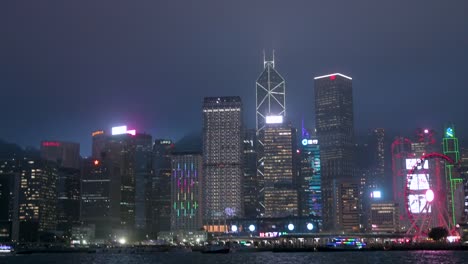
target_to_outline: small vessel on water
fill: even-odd
[[[0,255],[9,255],[14,253],[14,248],[12,246],[8,245],[0,245]]]
[[[333,250],[358,250],[363,249],[366,245],[365,243],[356,238],[333,238],[332,241],[326,244],[326,249]]]

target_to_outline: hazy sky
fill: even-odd
[[[114,125],[126,124],[157,137],[177,139],[188,133],[201,130],[201,109],[203,96],[240,95],[244,103],[246,127],[255,127],[255,81],[263,69],[263,49],[276,51],[276,67],[286,80],[288,117],[298,126],[303,117],[308,127],[314,127],[313,76],[339,72],[353,77],[355,124],[358,133],[373,127],[383,127],[392,133],[410,134],[416,127],[430,127],[440,131],[448,121],[456,124],[460,136],[468,134],[468,109],[465,105],[468,98],[468,1],[395,1],[358,0],[296,1],[221,1],[185,1],[169,0],[127,1],[1,1],[0,6],[0,138],[23,145],[38,146],[43,138],[73,141],[82,143],[82,154],[90,155],[91,131],[98,129],[108,129]]]

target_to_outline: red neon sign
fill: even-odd
[[[42,143],[42,146],[47,147],[58,147],[60,146],[60,142],[46,141]]]
[[[330,75],[330,80],[335,80],[336,79],[336,75],[332,75],[331,77]]]

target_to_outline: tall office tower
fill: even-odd
[[[113,230],[120,228],[120,203],[121,199],[120,182],[120,169],[116,164],[109,162],[92,158],[83,159],[81,182],[81,210],[80,220],[86,225],[94,225],[95,229],[95,237],[98,239],[106,239],[114,235]]]
[[[334,230],[355,231],[359,226],[359,221],[353,222],[348,219],[359,219],[359,210],[353,210],[354,206],[345,203],[351,200],[353,205],[358,198],[359,191],[354,188],[354,185],[359,186],[359,178],[353,174],[353,143],[354,139],[353,112],[352,78],[339,73],[315,77],[315,109],[317,134],[320,145],[321,164],[322,174],[323,224],[325,230]]]
[[[263,140],[264,152],[264,193],[265,217],[283,217],[293,215],[298,215],[298,199],[296,171],[294,155],[296,154],[296,130],[289,125],[283,124],[281,118],[276,121],[268,121],[263,131],[261,132]]]
[[[13,158],[12,159],[0,160],[0,236],[0,242],[9,242],[18,240],[18,230],[19,226],[18,217],[18,200],[20,179],[19,166],[19,161]]]
[[[171,231],[180,231],[178,230],[195,231],[203,227],[202,216],[203,211],[202,206],[202,183],[203,179],[202,168],[202,157],[201,153],[175,153],[172,157],[171,204],[172,204],[171,217]]]
[[[300,214],[304,216],[313,215],[321,218],[322,214],[322,205],[321,182],[320,153],[320,147],[317,139],[309,136],[304,136],[301,142],[300,155],[300,183],[299,196]]]
[[[52,161],[56,162],[59,167],[79,169],[80,167],[80,145],[77,143],[57,141],[41,141],[41,158],[45,160]]]
[[[256,218],[259,213],[259,194],[257,172],[257,140],[256,133],[255,129],[244,129],[243,148],[243,172],[244,180],[243,184],[244,212],[244,216],[247,218]]]
[[[70,235],[71,233],[72,226],[80,223],[80,199],[81,185],[80,183],[81,173],[80,169],[59,167],[58,169],[57,188],[57,206],[56,210],[57,214],[57,231],[61,231],[64,232],[64,235]]]
[[[385,140],[384,142],[385,134],[385,130],[382,128],[377,128],[373,130],[373,146],[374,150],[373,179],[373,183],[370,185],[375,189],[382,190],[385,186]]]
[[[124,134],[114,129],[113,135],[109,137],[105,147],[104,160],[114,163],[120,168],[120,182],[121,186],[120,217],[121,226],[129,236],[135,226],[139,229],[146,229],[146,225],[149,220],[146,216],[147,206],[149,206],[149,197],[151,189],[151,164],[152,160],[151,153],[152,140],[151,135],[136,133],[129,133],[127,130]]]
[[[21,174],[19,204],[19,216],[20,226],[19,241],[39,241],[41,234],[54,231],[56,227],[56,200],[57,168],[55,163],[34,159],[26,159],[21,162]]]
[[[156,139],[153,146],[153,170],[152,193],[152,230],[151,237],[156,238],[159,231],[169,231],[171,226],[171,177],[172,173],[171,162],[174,145],[172,141],[167,139]]]
[[[135,165],[134,163],[135,171],[135,225],[138,236],[139,239],[148,238],[151,232],[152,219],[151,215],[152,211],[151,203],[152,191],[153,169],[153,144],[151,135],[137,133],[133,138],[135,146]]]
[[[243,205],[242,184],[243,180],[242,161],[242,153],[243,149],[242,140],[242,105],[240,97],[234,96],[232,97],[208,97],[204,98],[203,111],[203,145],[204,193],[204,221],[211,221],[237,217],[243,216]]]
[[[449,226],[454,226],[458,223],[460,223],[463,217],[464,207],[465,193],[464,195],[463,177],[455,167],[456,165],[445,163],[445,170],[447,197],[447,206],[450,217],[449,222]],[[444,154],[450,157],[455,163],[461,161],[458,140],[455,133],[455,129],[453,125],[446,127],[443,140],[443,150]]]
[[[92,158],[96,159],[100,159],[102,158],[102,154],[104,150],[108,137],[103,130],[99,130],[92,132]]]
[[[370,205],[370,211],[369,224],[371,232],[376,233],[392,233],[399,232],[400,228],[399,229],[399,224],[398,205],[394,203],[372,202]]]
[[[286,112],[285,97],[286,97],[285,82],[284,78],[279,74],[275,67],[274,50],[272,60],[267,61],[264,53],[264,69],[256,81],[256,130],[258,143],[257,146],[257,172],[260,192],[259,196],[260,198],[259,202],[261,206],[265,203],[263,200],[264,196],[263,192],[264,188],[264,157],[263,148],[264,150],[262,133],[265,128],[267,116],[286,116]],[[264,208],[260,208],[264,211]]]
[[[57,231],[64,232],[65,235],[69,235],[71,231],[72,225],[79,222],[80,186],[80,164],[81,160],[80,153],[80,145],[77,143],[58,141],[41,141],[41,158],[48,161],[52,161],[56,163],[58,167],[57,192],[57,206],[56,210],[57,214]]]

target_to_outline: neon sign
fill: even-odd
[[[60,142],[48,141],[46,141],[42,143],[42,146],[47,147],[58,147],[60,146]]]
[[[450,127],[447,128],[445,133],[446,137],[451,138],[455,137],[454,136],[454,132],[452,128]]]
[[[300,142],[302,142],[302,145],[306,146],[307,145],[316,145],[318,144],[318,140],[316,139],[304,139]]]
[[[276,124],[283,123],[283,116],[279,115],[280,116],[266,116],[266,123],[269,124]]]
[[[104,134],[104,131],[103,130],[99,130],[92,133],[92,135],[93,137],[99,135]]]
[[[131,134],[130,135],[136,136],[136,130],[127,130],[127,126],[119,126],[117,127],[112,127],[112,135]]]

